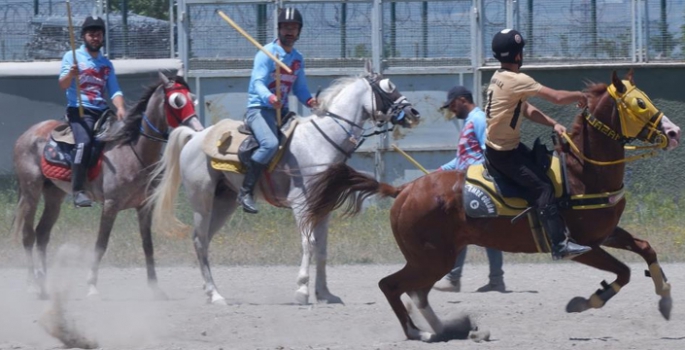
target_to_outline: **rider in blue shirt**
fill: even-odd
[[[470,165],[481,164],[486,160],[484,155],[487,123],[485,113],[478,107],[474,103],[471,91],[462,86],[455,86],[448,92],[447,99],[441,109],[448,109],[458,119],[464,120],[464,124],[461,130],[459,138],[456,157],[451,161],[441,166],[439,170],[457,170],[465,173]],[[490,248],[486,248],[490,268],[489,283],[477,289],[477,292],[487,292],[492,291],[505,292],[505,287],[503,276],[504,272],[502,268],[503,262],[503,255],[501,251]],[[461,288],[460,280],[466,256],[467,249],[465,246],[458,257],[452,270],[434,285],[434,289],[442,291],[459,292]]]
[[[317,102],[312,96],[308,88],[305,75],[303,55],[294,48],[294,44],[299,38],[303,24],[303,20],[299,10],[292,8],[285,8],[280,11],[278,18],[278,38],[263,47],[268,51],[275,55],[292,70],[292,74],[280,69],[281,79],[281,100],[276,95],[276,63],[261,51],[256,54],[248,91],[248,107],[245,117],[245,122],[250,128],[259,144],[259,148],[252,154],[251,161],[246,164],[247,170],[237,201],[242,205],[245,212],[252,213],[257,213],[258,209],[253,197],[254,188],[260,175],[277,151],[279,143],[277,126],[276,109],[280,109],[282,117],[288,113],[288,94],[292,90],[299,101],[309,107],[316,107]]]
[[[91,207],[91,201],[84,190],[84,186],[93,137],[93,126],[109,107],[105,98],[105,89],[109,93],[109,97],[116,108],[116,114],[119,119],[124,119],[125,113],[124,98],[117,81],[112,63],[100,53],[104,38],[105,24],[101,18],[95,17],[87,17],[82,25],[81,34],[84,44],[75,51],[77,62],[74,63],[72,51],[68,51],[63,56],[59,78],[59,86],[66,90],[67,102],[68,100],[66,115],[72,130],[76,145],[72,169],[72,184],[75,207]],[[76,81],[77,75],[81,96],[81,101],[83,108],[83,117],[79,113],[79,104],[77,96]]]

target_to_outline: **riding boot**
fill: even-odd
[[[85,164],[78,164],[74,163],[72,166],[72,184],[74,205],[77,207],[92,207],[92,202],[84,190],[84,186],[86,179],[86,174],[87,170]]]
[[[258,213],[258,209],[253,197],[254,188],[261,174],[265,167],[266,166],[252,160],[250,160],[247,165],[247,171],[244,178],[243,183],[238,196],[238,202],[243,206],[243,210],[248,213]]]
[[[539,210],[538,214],[545,231],[552,243],[552,256],[554,260],[565,259],[571,259],[587,252],[591,250],[591,247],[580,245],[572,241],[569,237],[570,233],[563,221],[556,204],[551,204]]]

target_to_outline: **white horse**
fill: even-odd
[[[256,198],[265,198],[259,187],[269,188],[273,190],[268,196],[277,200],[281,206],[292,208],[298,227],[302,213],[306,210],[304,194],[307,190],[308,177],[324,170],[331,164],[343,161],[349,158],[363,138],[363,125],[370,119],[379,125],[389,122],[405,127],[418,125],[420,115],[390,81],[373,72],[367,62],[365,76],[339,78],[321,94],[318,114],[300,119],[287,149],[269,177],[262,176],[260,181],[271,181],[265,186],[257,186],[255,193]],[[208,248],[213,235],[221,228],[237,207],[236,197],[243,180],[243,174],[214,170],[209,163],[211,159],[202,152],[203,141],[211,127],[197,133],[189,128],[177,128],[171,134],[164,154],[155,172],[162,177],[150,199],[153,206],[153,226],[158,232],[160,228],[169,229],[169,224],[178,222],[173,214],[179,186],[182,182],[194,212],[193,240],[204,280],[204,290],[208,297],[208,303],[226,304],[225,298],[219,293],[211,275],[208,257]],[[309,302],[309,267],[312,251],[316,259],[316,270],[315,294],[318,302],[329,303],[343,303],[340,298],[330,293],[327,286],[325,270],[327,255],[328,218],[311,231],[301,230],[303,256],[297,280],[296,302],[303,305]]]

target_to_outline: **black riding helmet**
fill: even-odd
[[[88,16],[84,21],[81,28],[81,35],[82,35],[87,31],[85,30],[94,29],[98,29],[102,30],[103,34],[105,33],[105,24],[102,18],[98,17]]]
[[[290,7],[286,7],[281,10],[278,17],[278,24],[285,23],[298,23],[300,26],[300,31],[303,26],[303,21],[302,16],[298,10],[294,8]]]
[[[495,35],[492,41],[492,46],[493,56],[499,61],[503,63],[516,63],[515,58],[523,49],[525,45],[525,42],[522,36],[518,31],[511,29],[505,29],[495,34]]]

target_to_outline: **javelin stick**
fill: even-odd
[[[430,173],[419,163],[409,155],[399,148],[396,144],[392,144],[392,148],[398,152],[402,155],[413,164],[420,170],[425,174],[426,174]]]
[[[281,70],[279,65],[276,65],[275,76],[276,89],[276,93],[277,101],[281,102]],[[280,128],[282,123],[281,108],[277,108],[276,111],[277,123],[279,130]],[[276,54],[276,58],[278,59],[278,57]]]
[[[74,35],[71,15],[70,0],[66,0],[66,5],[68,16],[68,27],[70,40],[70,44],[72,53],[73,61],[78,67],[78,63],[76,57],[75,50]],[[76,81],[76,92],[78,104],[79,115],[82,119],[84,114],[83,109],[82,100],[80,90],[80,81],[78,73],[75,79]]]
[[[217,9],[216,11],[224,20],[249,41],[268,56],[270,58],[284,70],[288,73],[292,75],[292,70],[286,65],[282,62],[270,52],[267,50],[239,26],[222,11]]]

